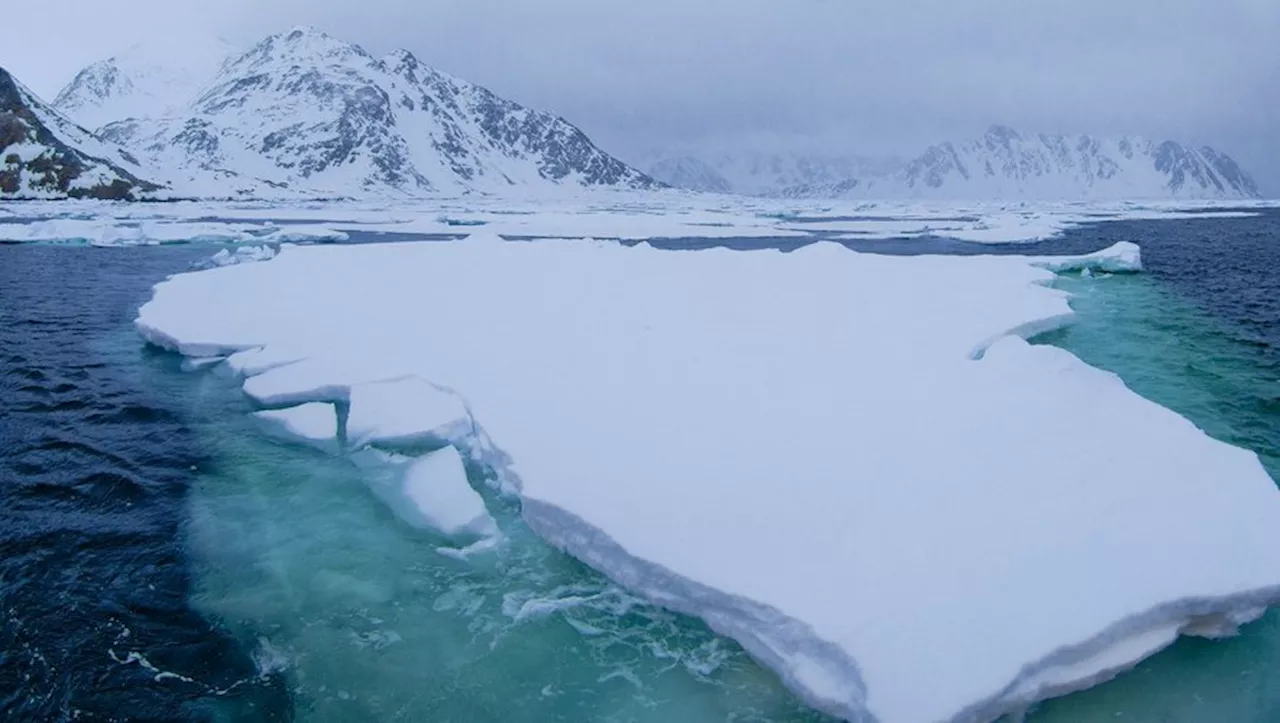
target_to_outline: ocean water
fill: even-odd
[[[806,708],[738,647],[697,620],[649,606],[531,535],[512,500],[486,495],[509,541],[496,553],[466,563],[436,550],[447,542],[404,526],[370,491],[368,481],[379,473],[310,449],[272,440],[256,427],[236,380],[217,371],[185,371],[180,357],[146,348],[130,324],[153,283],[208,258],[216,248],[197,245],[124,249],[56,245],[0,246],[0,610],[5,614],[0,640],[0,717],[6,720],[301,721],[779,721],[813,723],[830,720]]]
[[[175,384],[149,385],[150,369],[174,366],[174,360],[141,347],[130,327],[135,308],[149,297],[149,284],[208,252],[190,248],[111,249],[0,246],[0,719],[27,721],[98,720],[207,720],[216,715],[242,719],[285,719],[290,699],[281,676],[262,675],[235,639],[190,606],[192,581],[183,533],[190,482],[210,459],[184,418]]]
[[[498,553],[463,562],[439,551],[445,542],[406,527],[370,493],[368,483],[378,472],[261,435],[235,380],[217,370],[185,371],[178,357],[146,349],[129,325],[151,284],[213,254],[211,246],[99,249],[63,246],[0,246],[0,645],[0,716],[7,720],[594,721],[828,721],[805,708],[736,646],[696,621],[646,605],[530,535],[512,501],[488,492],[483,470],[469,470],[510,539]],[[1083,252],[1128,239],[1142,243],[1149,271],[1141,275],[1059,279],[1074,294],[1079,323],[1035,340],[1066,347],[1092,364],[1115,371],[1136,391],[1184,414],[1216,437],[1259,451],[1274,476],[1280,471],[1280,307],[1280,215],[1270,212],[1254,218],[1100,224],[1078,229],[1053,242],[988,250],[1044,253]],[[1280,618],[1274,612],[1228,641],[1182,641],[1111,683],[1040,706],[1027,719],[1048,722],[1276,721],[1280,714]],[[884,251],[970,253],[970,245],[936,240],[889,245]]]

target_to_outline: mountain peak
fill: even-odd
[[[265,62],[291,62],[302,65],[313,65],[325,62],[341,61],[349,58],[372,59],[366,51],[359,46],[339,39],[311,26],[299,25],[284,32],[273,34],[263,39],[247,54],[234,62],[238,63],[246,61],[257,64]]]
[[[155,46],[134,46],[105,60],[96,62],[81,70],[55,97],[53,106],[86,128],[97,129],[108,123],[128,117],[159,117],[173,114],[197,95],[201,85],[209,80],[230,58],[239,54],[236,48],[220,38],[202,37],[183,40],[168,37]]]
[[[103,135],[148,157],[158,167],[180,171],[201,194],[227,185],[227,178],[264,191],[337,197],[359,194],[402,195],[483,191],[501,192],[514,187],[565,186],[613,186],[648,189],[657,183],[602,151],[576,128],[558,116],[523,107],[478,86],[435,71],[406,50],[398,50],[378,60],[359,47],[311,27],[299,26],[264,38],[248,52],[226,63],[177,114],[137,119],[125,109],[101,129]]]
[[[283,33],[277,34],[289,42],[326,42],[330,41],[337,42],[341,42],[319,29],[309,25],[295,25]]]
[[[986,138],[1001,144],[1008,144],[1009,142],[1018,141],[1022,139],[1019,133],[1013,128],[1009,126],[1001,124],[992,124],[986,132]]]

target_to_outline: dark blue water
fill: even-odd
[[[150,353],[133,338],[130,326],[138,305],[149,297],[151,284],[210,252],[191,248],[115,249],[0,246],[0,716],[7,720],[210,720],[242,717],[281,720],[289,718],[289,703],[271,677],[261,678],[245,653],[229,638],[188,608],[189,583],[182,541],[183,505],[189,479],[205,461],[172,396],[144,384],[137,370],[144,365],[176,365],[168,355]],[[196,682],[156,676],[165,670]]]
[[[254,663],[253,631],[204,617],[192,607],[192,573],[184,527],[193,483],[218,475],[216,452],[192,429],[190,377],[178,373],[178,358],[146,350],[130,327],[138,306],[149,297],[151,284],[210,256],[215,248],[199,246],[105,249],[34,245],[0,247],[0,632],[0,718],[7,720],[291,720],[298,688]],[[1077,295],[1081,324],[1039,339],[1069,348],[1091,363],[1119,372],[1135,390],[1183,413],[1215,436],[1259,451],[1274,476],[1280,465],[1280,212],[1267,211],[1253,218],[1101,223],[1073,230],[1053,241],[1021,246],[987,246],[940,239],[866,243],[865,248],[890,253],[1085,253],[1124,239],[1141,244],[1148,273],[1102,280],[1063,280]],[[1045,721],[1273,721],[1280,697],[1266,681],[1280,678],[1280,625],[1273,614],[1236,641],[1182,643],[1116,683],[1048,705],[1039,714]],[[671,240],[668,248],[794,246],[796,240]],[[498,690],[490,711],[503,711]],[[782,712],[753,719],[782,721]],[[784,719],[805,717],[792,709]]]

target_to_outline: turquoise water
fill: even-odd
[[[192,373],[183,382],[193,426],[210,459],[197,473],[189,492],[188,553],[193,578],[192,607],[221,625],[249,649],[264,674],[282,675],[290,692],[297,721],[614,721],[618,722],[737,721],[812,722],[829,720],[807,709],[733,643],[714,634],[699,621],[653,607],[620,590],[598,574],[539,541],[521,521],[515,501],[487,492],[486,499],[508,539],[497,551],[460,561],[436,550],[447,542],[404,525],[366,486],[371,471],[307,448],[269,439],[256,427],[236,380],[217,371]],[[155,384],[173,387],[174,366],[155,369]],[[482,470],[471,470],[477,488],[489,491]]]
[[[1241,327],[1207,311],[1152,275],[1142,274],[1083,279],[1075,276],[1061,276],[1057,285],[1073,293],[1076,324],[1036,339],[1068,349],[1090,364],[1118,373],[1134,391],[1178,412],[1218,439],[1257,451],[1273,478],[1280,477],[1280,382],[1270,370],[1269,347],[1249,342]],[[1045,703],[1028,720],[1038,723],[1099,723],[1103,721],[1133,721],[1143,723],[1273,723],[1280,720],[1280,613],[1274,610],[1231,640],[1184,639],[1113,681],[1090,690]]]

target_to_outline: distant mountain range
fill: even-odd
[[[376,59],[360,47],[306,27],[267,37],[243,53],[219,42],[159,52],[141,47],[84,68],[49,106],[0,69],[0,197],[61,197],[334,198],[517,193],[524,190],[602,188],[648,191],[669,185],[693,190],[779,197],[989,199],[1245,198],[1259,196],[1257,185],[1232,158],[1211,148],[1129,138],[1024,134],[998,125],[976,140],[935,145],[909,161],[816,153],[689,153],[649,157],[646,175],[595,146],[578,128],[556,115],[523,107],[480,87],[428,67],[404,49]]]
[[[1205,199],[1256,198],[1261,194],[1253,179],[1230,157],[1209,147],[1192,148],[1173,141],[1156,142],[1134,137],[1096,138],[1086,135],[1025,135],[999,124],[974,141],[933,145],[912,160],[899,161],[836,157],[823,162],[820,158],[750,153],[729,161],[722,155],[705,159],[686,155],[663,158],[651,164],[650,175],[674,186],[694,190],[796,198],[876,198],[987,199],[1123,199],[1172,198]]]

